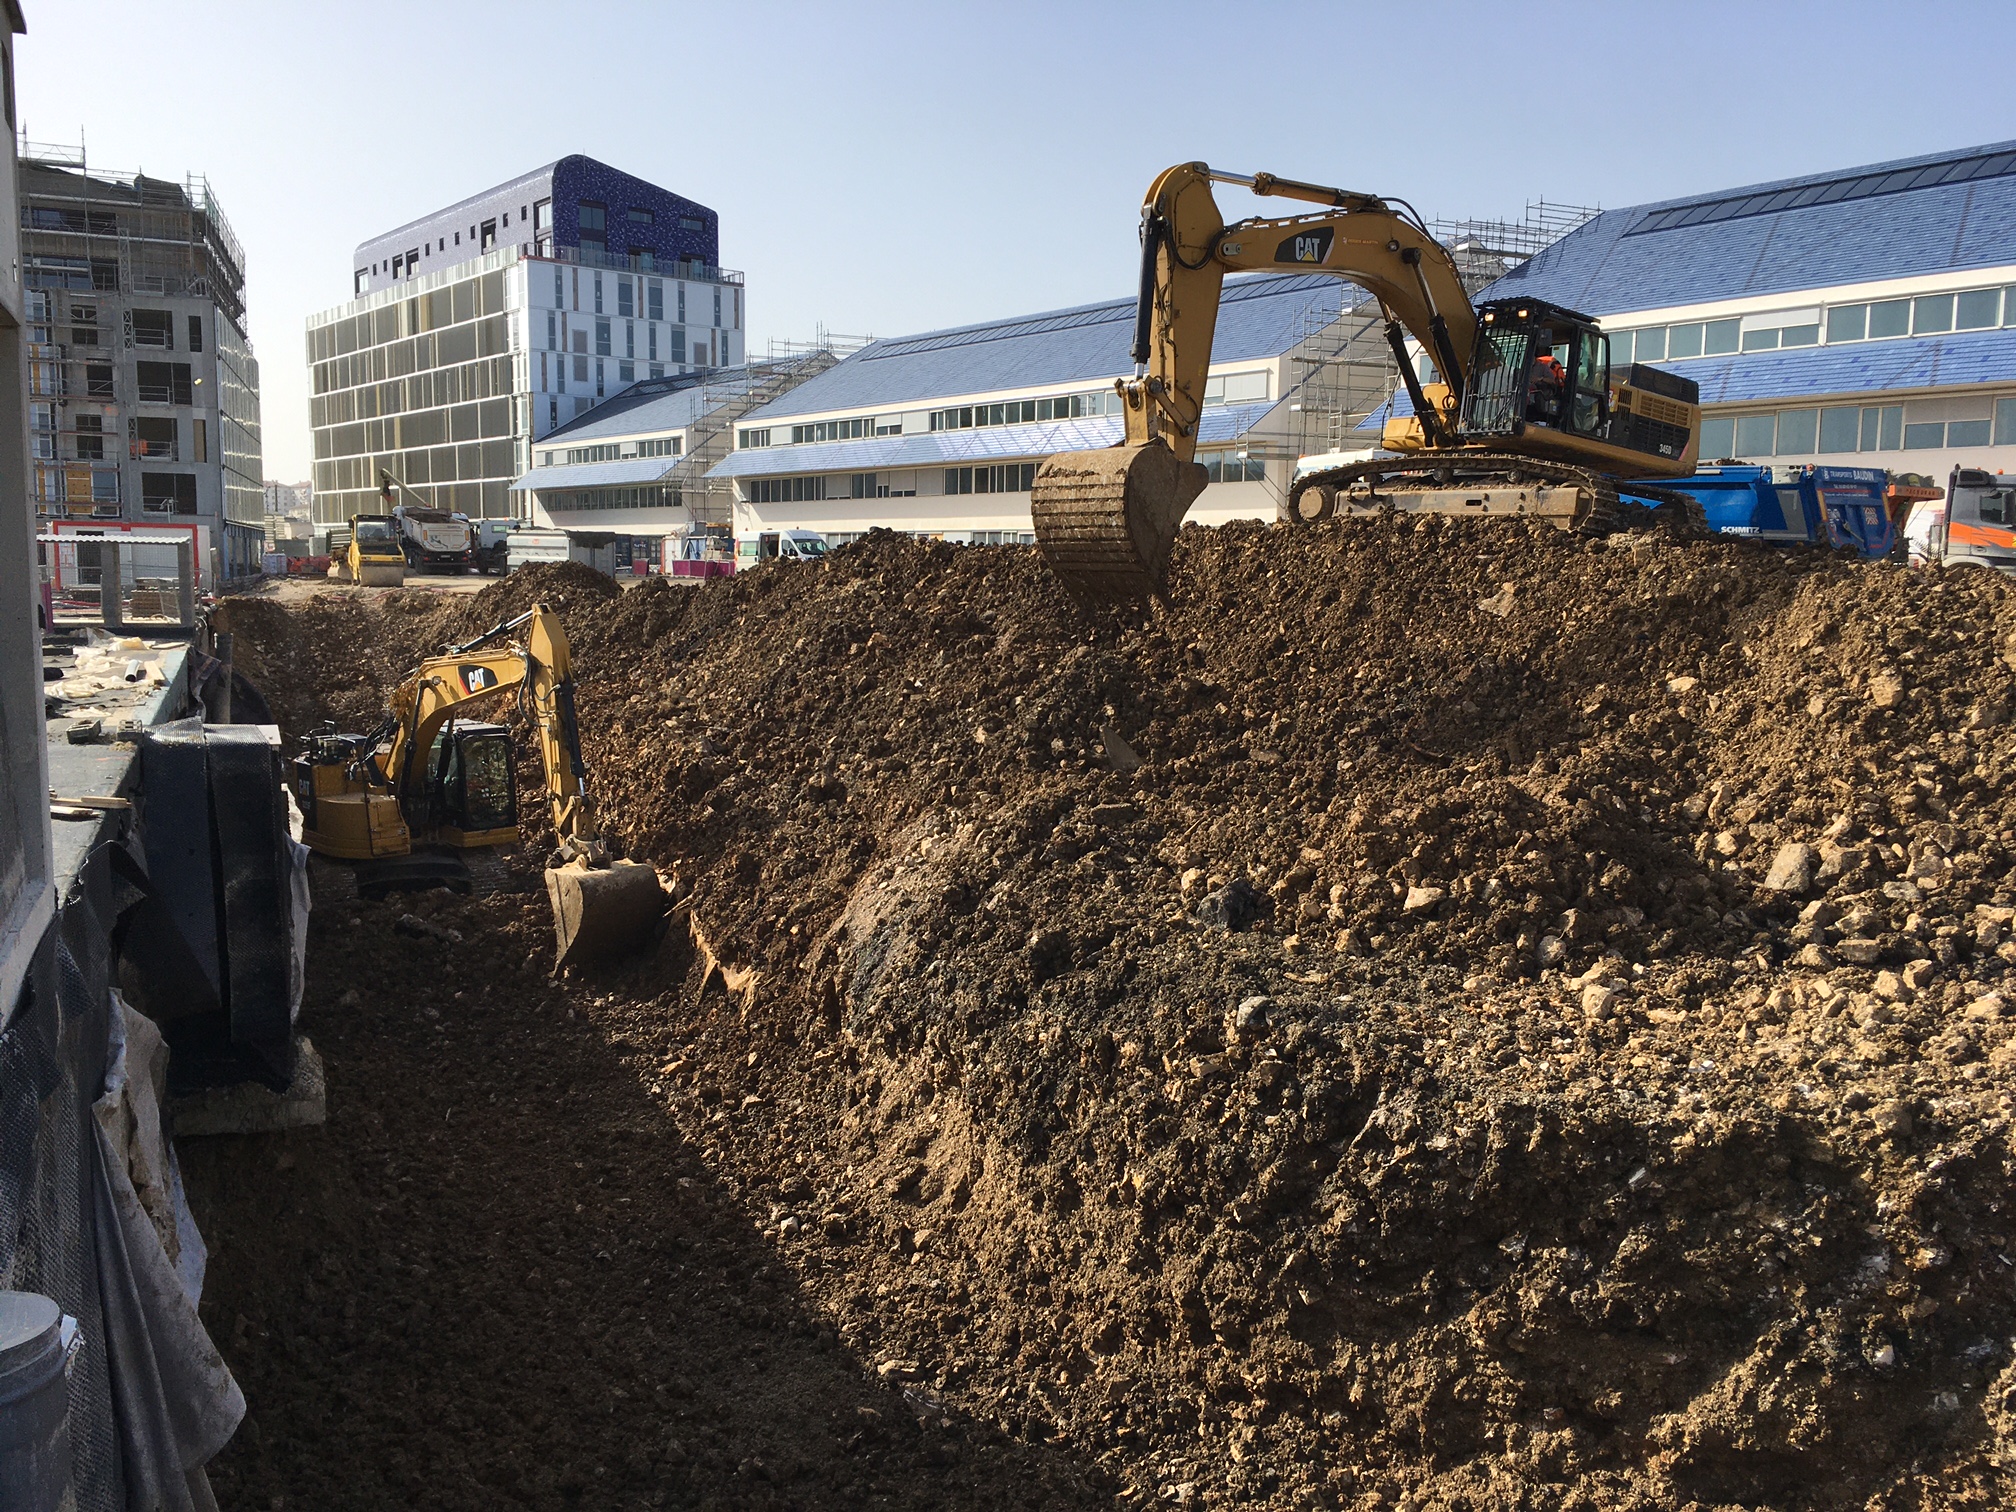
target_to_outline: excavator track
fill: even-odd
[[[1542,519],[1560,529],[1599,536],[1639,524],[1649,511],[1619,497],[1615,484],[1603,475],[1575,465],[1509,454],[1444,452],[1374,460],[1309,474],[1294,484],[1284,514],[1291,523],[1313,523],[1340,515],[1367,515],[1389,510],[1405,513],[1431,513],[1467,517],[1525,517]]]

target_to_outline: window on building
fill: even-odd
[[[551,230],[551,199],[540,199],[533,204],[532,213],[535,233]]]
[[[679,223],[680,229],[687,232],[703,232],[706,228],[704,220],[698,217],[682,216]]]
[[[1197,460],[1205,466],[1208,480],[1213,483],[1264,482],[1266,476],[1264,459],[1235,451],[1217,451],[1198,454]]]
[[[944,493],[948,495],[964,495],[978,493],[998,493],[1027,492],[1032,488],[1036,463],[1013,463],[991,466],[944,468]]]
[[[633,207],[627,210],[627,218],[631,223],[644,226],[650,226],[655,224],[655,215],[652,210]]]
[[[204,351],[204,335],[201,315],[191,314],[188,318],[188,350],[193,353],[200,353]]]
[[[109,364],[87,364],[85,369],[86,379],[86,396],[95,399],[114,399],[114,367]]]
[[[116,291],[120,288],[119,273],[119,263],[115,260],[92,259],[90,263],[90,287],[97,291]]]
[[[619,382],[626,385],[635,381],[635,365],[633,361],[623,360],[618,362],[618,378]]]
[[[479,250],[488,251],[497,241],[497,224],[494,219],[481,222]]]
[[[357,295],[364,293],[368,275],[367,270],[357,269],[353,278],[353,293]]]
[[[639,442],[637,448],[637,454],[641,457],[675,457],[681,455],[683,444],[681,437],[668,437],[648,438]]]
[[[676,321],[683,326],[687,320],[686,285],[680,282],[676,287]]]
[[[140,362],[136,364],[137,396],[141,403],[188,405],[193,403],[192,370],[188,363]]]
[[[661,280],[651,279],[646,281],[646,315],[652,321],[662,321],[664,317],[663,284]]]
[[[172,417],[134,417],[130,422],[133,455],[140,458],[178,459],[177,442],[177,421]]]
[[[141,476],[141,501],[144,512],[192,516],[197,513],[196,478],[193,474],[177,473],[143,472]]]
[[[846,419],[816,422],[792,426],[791,444],[802,444],[860,438],[873,434],[873,417],[855,417]]]
[[[686,360],[685,334],[683,330],[673,329],[668,331],[666,345],[666,356],[669,361],[676,364],[683,364]]]
[[[616,280],[617,304],[617,315],[626,317],[633,316],[635,312],[633,300],[633,286],[630,277],[620,276]]]
[[[1904,336],[1909,333],[1910,302],[1905,299],[1873,303],[1869,307],[1869,339],[1878,339]]]
[[[738,434],[737,445],[738,449],[755,449],[771,446],[771,431],[767,428],[742,429]]]
[[[658,357],[658,330],[655,324],[647,324],[647,357],[655,361]]]
[[[593,312],[599,315],[604,312],[604,291],[602,272],[596,271],[592,276]]]
[[[722,291],[718,286],[713,289],[713,326],[719,328],[722,324]]]
[[[1809,409],[1778,412],[1776,433],[1776,455],[1813,455],[1817,450],[1818,411]]]
[[[1263,370],[1255,372],[1227,374],[1208,378],[1203,399],[1205,405],[1246,403],[1267,400],[1269,392],[1269,374]]]
[[[604,361],[598,357],[595,363],[595,393],[598,400],[606,396],[606,367]]]
[[[134,345],[173,349],[173,317],[171,312],[139,309],[134,309],[130,315]]]
[[[625,325],[625,357],[634,359],[636,355],[635,330],[634,321],[626,320]]]
[[[588,379],[588,358],[577,351],[573,359],[573,375],[575,382],[586,383]]]
[[[600,356],[612,355],[611,332],[611,324],[606,318],[595,322],[595,353]]]
[[[749,501],[755,503],[769,503],[818,501],[827,498],[827,478],[821,475],[795,477],[754,479],[747,484]]]

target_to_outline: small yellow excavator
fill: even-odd
[[[1037,541],[1046,560],[1082,605],[1134,602],[1163,593],[1176,530],[1207,480],[1194,457],[1223,278],[1233,271],[1327,272],[1361,286],[1377,298],[1414,413],[1385,423],[1380,457],[1299,477],[1283,513],[1299,523],[1387,509],[1472,516],[1535,515],[1564,528],[1600,534],[1630,522],[1643,508],[1618,499],[1616,480],[1686,476],[1694,470],[1699,432],[1698,385],[1642,364],[1612,373],[1607,339],[1592,318],[1540,300],[1498,300],[1473,308],[1452,255],[1404,202],[1277,178],[1223,173],[1195,162],[1170,168],[1153,183],[1142,211],[1142,263],[1131,377],[1116,384],[1124,403],[1125,440],[1114,448],[1052,456],[1036,472],[1031,502]],[[1213,181],[1322,206],[1316,213],[1225,224],[1212,195]],[[1691,500],[1633,482],[1631,493],[1699,521]],[[1434,371],[1422,375],[1406,345],[1410,335]]]
[[[559,943],[558,965],[593,964],[645,942],[664,913],[667,900],[652,866],[613,859],[586,788],[568,646],[560,620],[545,605],[426,660],[395,690],[385,721],[367,736],[325,732],[310,737],[293,767],[293,787],[304,817],[304,842],[318,854],[360,862],[359,890],[468,879],[461,852],[518,842],[514,743],[506,725],[469,719],[469,705],[514,691],[537,732],[558,851],[545,876]]]

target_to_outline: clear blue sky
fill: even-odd
[[[925,4],[466,4],[24,0],[29,28],[17,51],[21,118],[32,140],[86,142],[94,165],[208,177],[247,250],[251,334],[261,361],[267,476],[292,481],[309,475],[304,317],[346,299],[358,241],[567,153],[586,153],[718,209],[724,265],[747,271],[750,344],[830,330],[891,335],[1126,294],[1132,286],[1138,199],[1160,167],[1195,159],[1405,197],[1428,216],[1517,216],[1529,198],[1614,206],[2016,136],[2016,109],[1999,81],[2016,37],[2016,6],[2000,3],[1467,4],[1107,3]],[[1256,203],[1233,193],[1222,201],[1230,218]]]

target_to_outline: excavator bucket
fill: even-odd
[[[405,569],[403,563],[380,561],[366,561],[361,563],[358,571],[359,587],[398,587],[404,585]]]
[[[667,899],[654,868],[647,864],[620,861],[596,868],[579,859],[544,871],[555,923],[558,948],[556,968],[603,963],[647,945],[665,910]]]
[[[1145,443],[1053,456],[1038,469],[1032,490],[1032,513],[1039,550],[1074,598],[1086,608],[1143,601],[1165,593],[1170,554],[1181,519],[1207,484],[1205,467],[1181,461],[1160,439]]]

